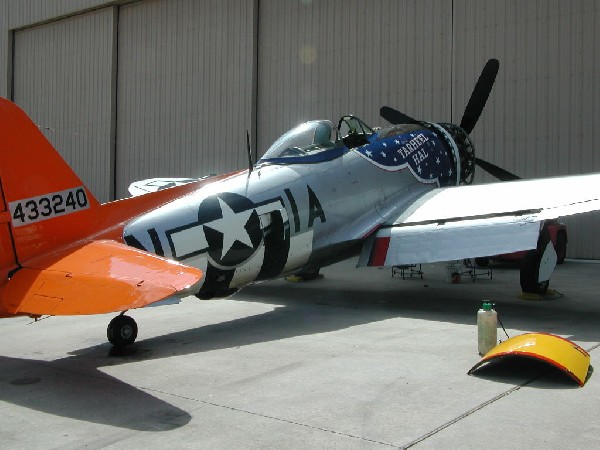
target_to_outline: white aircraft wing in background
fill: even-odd
[[[537,248],[541,224],[546,220],[600,209],[600,174],[517,181],[437,189],[420,198],[391,223],[382,226],[365,242],[358,266],[389,266],[452,260],[487,256]]]

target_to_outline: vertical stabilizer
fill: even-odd
[[[60,247],[85,235],[93,228],[99,204],[92,194],[44,136],[38,128],[20,108],[8,100],[0,98],[0,181],[3,197],[0,203],[4,208],[4,212],[0,212],[0,246],[4,252],[9,248],[13,248],[13,256],[4,256],[0,263],[7,265],[12,264],[13,259],[19,264],[41,254]]]

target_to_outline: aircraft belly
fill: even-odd
[[[264,263],[265,247],[261,246],[257,252],[246,262],[238,267],[236,267],[232,278],[229,284],[229,289],[238,289],[256,280],[259,273]]]
[[[309,230],[304,233],[298,234],[290,238],[290,249],[288,255],[287,262],[282,273],[290,273],[304,266],[307,262],[312,252],[313,246],[314,230]]]

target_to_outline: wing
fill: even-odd
[[[70,315],[95,314],[139,308],[166,298],[180,291],[188,288],[199,280],[203,274],[200,270],[179,264],[124,245],[113,241],[92,241],[76,248],[66,250],[35,260],[15,273],[2,292],[1,300],[8,311],[14,314],[45,315]]]
[[[170,188],[198,181],[207,177],[203,177],[199,179],[187,178],[159,178],[147,179],[131,183],[128,189],[129,192],[133,197]]]
[[[492,255],[536,248],[541,223],[546,220],[600,209],[600,174],[497,183],[483,185],[455,187],[435,190],[418,199],[391,223],[384,225],[365,241],[358,266],[386,266],[443,261]]]

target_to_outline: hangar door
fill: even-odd
[[[371,2],[360,0],[297,1],[261,0],[259,9],[258,64],[258,150],[261,155],[279,135],[301,122],[313,119],[328,119],[334,121],[344,114],[354,114],[373,126],[388,124],[379,115],[379,108],[384,105],[393,106],[416,118],[433,121],[449,121],[451,112],[452,28],[452,2],[444,0],[428,0],[413,2],[386,0]]]
[[[110,200],[112,160],[111,135],[111,96],[113,41],[113,8],[109,8],[14,32],[13,84],[14,100],[27,113],[100,201]]]
[[[598,3],[585,0],[572,0],[568,2],[502,2],[494,0],[460,0],[454,2],[454,118],[460,117],[483,61],[493,57],[500,59],[500,72],[485,111],[472,134],[478,156],[496,164],[524,178],[570,175],[600,171],[599,147],[600,143],[600,57],[600,17]],[[568,257],[600,259],[600,238],[596,232],[600,227],[600,212],[565,218],[568,229]],[[475,178],[477,182],[496,180],[479,169]]]
[[[179,0],[142,2],[120,7],[119,30],[117,102],[117,196],[127,195],[127,186],[133,181],[153,177],[191,177],[224,172],[247,167],[245,130],[251,128],[253,62],[253,3],[245,0],[210,0],[204,1]]]

